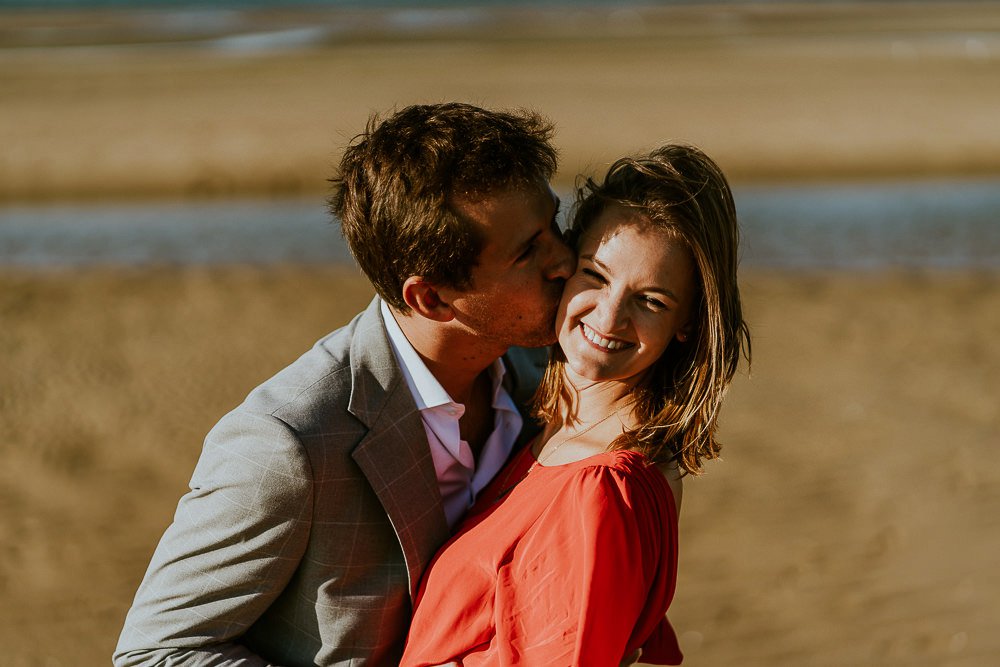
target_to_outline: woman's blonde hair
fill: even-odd
[[[715,437],[719,407],[737,369],[741,353],[750,363],[750,333],[743,316],[737,277],[739,230],[731,189],[717,164],[695,146],[670,143],[643,156],[622,158],[613,164],[601,184],[589,178],[577,190],[575,214],[566,238],[574,245],[607,207],[616,205],[630,209],[686,245],[695,264],[696,299],[692,305],[689,336],[685,343],[672,342],[650,370],[644,383],[633,390],[633,412],[640,426],[616,439],[609,448],[638,450],[654,463],[673,461],[686,473],[701,474],[703,459],[717,459],[721,446]],[[536,416],[546,422],[561,424],[576,400],[563,378],[565,357],[557,344],[533,402]]]

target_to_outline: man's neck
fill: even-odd
[[[453,400],[469,407],[478,403],[483,395],[481,390],[482,382],[489,368],[505,351],[471,335],[467,332],[413,315],[405,316],[392,313],[403,333],[426,366]]]
[[[463,331],[457,330],[446,325],[416,316],[399,316],[392,314],[405,336],[428,370],[437,380],[453,401],[466,407],[464,413],[459,420],[460,438],[468,443],[476,460],[494,427],[494,417],[492,405],[493,385],[488,370],[504,350],[495,350],[487,343]]]

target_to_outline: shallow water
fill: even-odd
[[[967,180],[863,184],[781,185],[736,187],[735,196],[744,236],[743,265],[784,268],[884,268],[889,266],[947,268],[1000,268],[1000,180]],[[33,267],[165,263],[198,264],[211,263],[352,262],[336,225],[330,223],[321,194],[307,198],[33,204],[0,206],[0,265]]]
[[[910,182],[769,187],[762,186],[736,189],[735,198],[745,237],[744,260],[753,265],[791,267],[874,268],[893,266],[1000,268],[1000,181],[992,180]]]

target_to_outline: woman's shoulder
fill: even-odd
[[[622,475],[629,476],[662,475],[656,465],[640,452],[626,449],[605,451],[578,461],[582,469],[606,469]]]
[[[677,519],[676,504],[667,480],[657,467],[640,453],[622,450],[606,452],[578,461],[573,470],[564,470],[563,484],[552,484],[548,490],[550,502],[545,513],[551,517],[573,518],[566,525],[584,528],[574,533],[584,539],[624,541],[641,550],[642,558],[652,566],[661,557],[663,545],[675,543]]]
[[[574,477],[578,487],[578,492],[605,495],[610,493],[647,500],[658,505],[665,503],[673,504],[674,498],[668,480],[658,466],[650,461],[644,454],[630,450],[614,450],[601,453],[578,461],[575,466]]]

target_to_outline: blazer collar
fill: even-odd
[[[507,374],[505,378],[507,388],[523,419],[523,426],[513,448],[512,456],[533,439],[541,432],[543,425],[532,416],[530,408],[531,400],[543,376],[548,359],[549,348],[521,348],[515,347],[509,349],[504,358]]]
[[[348,410],[370,429],[351,454],[380,500],[399,539],[408,572],[411,597],[415,596],[420,577],[436,551],[450,537],[436,476],[420,414],[393,355],[376,298],[360,317],[351,344],[352,387]]]
[[[377,296],[358,318],[351,344],[352,387],[348,410],[369,428],[369,432],[358,444],[352,454],[385,509],[400,542],[408,571],[411,596],[415,596],[421,575],[438,549],[450,536],[431,455],[421,417],[393,353],[380,311],[380,301]],[[506,375],[504,383],[523,417],[523,427],[515,443],[514,451],[518,451],[541,430],[541,425],[530,416],[526,407],[545,367],[547,351],[512,348],[505,357]]]

